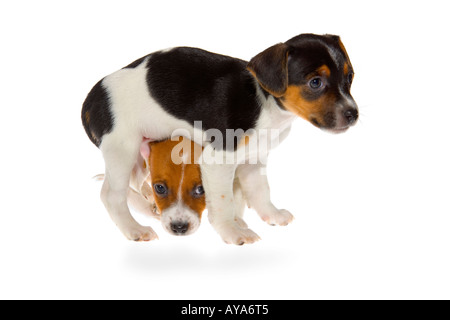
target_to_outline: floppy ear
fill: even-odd
[[[287,64],[288,58],[288,46],[284,43],[280,43],[271,47],[260,53],[250,60],[247,66],[247,68],[257,80],[263,89],[276,97],[281,97],[285,92],[288,85],[288,68]]]
[[[148,199],[151,193],[151,188],[149,189],[148,183],[151,183],[151,176],[149,159],[151,151],[151,146],[156,142],[153,142],[149,139],[143,139],[140,148],[140,158],[138,161],[138,165],[133,172],[132,176],[132,180],[135,179],[134,184],[134,188],[138,191],[147,199]]]
[[[144,160],[147,161],[150,155],[150,145],[151,141],[152,140],[144,138],[142,142],[140,148],[140,153]]]

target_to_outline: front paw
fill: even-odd
[[[130,240],[138,242],[142,242],[144,241],[146,242],[158,239],[158,237],[156,233],[151,227],[137,226],[136,227],[132,227],[122,231],[126,238]]]
[[[260,215],[263,221],[267,222],[268,224],[273,225],[285,226],[292,222],[294,218],[294,217],[289,211],[284,209],[278,210],[279,209],[275,209],[271,211],[271,212],[263,214]]]
[[[260,237],[254,232],[250,229],[246,228],[241,228],[237,223],[231,225],[225,229],[221,233],[222,239],[228,244],[233,244],[237,245],[250,244],[260,240]]]

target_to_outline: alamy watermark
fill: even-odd
[[[203,130],[202,121],[195,121],[194,124],[193,136],[188,129],[178,129],[174,131],[171,136],[171,141],[180,141],[172,150],[171,158],[174,164],[190,164],[194,158],[194,164],[240,164],[244,163],[253,164],[267,164],[267,156],[270,150],[278,146],[280,142],[280,135],[281,131],[278,129],[249,129],[245,131],[242,129],[225,129],[225,131],[214,128]],[[190,140],[202,145],[202,148],[192,148],[192,145]],[[181,135],[187,139],[180,139]],[[195,156],[191,157],[192,153]]]

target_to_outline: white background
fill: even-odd
[[[0,103],[1,107],[0,298],[89,298],[188,299],[387,299],[450,298],[450,207],[449,203],[450,165],[449,141],[450,135],[448,5],[443,1],[265,1],[43,1],[6,1],[0,3]],[[263,240],[255,244],[241,247],[224,244],[205,218],[199,232],[187,238],[174,237],[164,232],[156,220],[138,219],[153,226],[161,239],[151,243],[128,242],[111,221],[99,198],[100,184],[90,178],[103,171],[103,161],[100,153],[85,135],[80,119],[81,104],[92,86],[104,76],[155,50],[181,45],[194,46],[248,60],[267,47],[305,32],[340,34],[349,54],[356,73],[352,92],[360,108],[361,117],[358,125],[342,136],[324,133],[302,120],[297,120],[288,139],[271,154],[268,170],[274,204],[293,212],[296,220],[288,227],[269,227],[249,209],[245,219]]]

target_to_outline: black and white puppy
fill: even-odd
[[[156,236],[152,228],[139,225],[131,216],[127,203],[127,194],[131,174],[137,163],[141,142],[149,140],[164,140],[174,134],[181,134],[204,146],[204,152],[214,156],[214,160],[231,158],[235,161],[202,161],[201,171],[209,219],[212,225],[225,242],[236,244],[252,243],[259,239],[258,235],[236,219],[240,210],[234,200],[233,189],[234,178],[238,179],[249,206],[255,209],[263,220],[270,224],[285,225],[292,221],[293,215],[287,211],[278,209],[271,203],[267,178],[264,174],[265,162],[260,160],[267,155],[269,148],[263,153],[253,151],[247,146],[258,146],[259,140],[282,140],[286,137],[295,118],[300,117],[322,129],[337,133],[345,131],[356,122],[358,115],[357,106],[350,93],[354,72],[347,53],[338,36],[302,34],[284,43],[277,44],[258,54],[248,62],[194,48],[181,47],[155,52],[136,61],[99,81],[87,96],[82,109],[82,122],[89,138],[102,152],[105,162],[106,172],[101,197],[112,219],[129,240],[151,240]],[[219,140],[212,132],[217,132],[228,139],[230,131],[234,133],[231,139]]]

